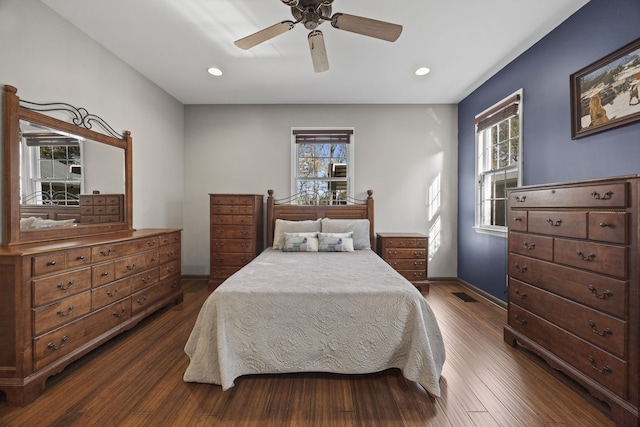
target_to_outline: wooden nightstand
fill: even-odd
[[[428,236],[417,233],[377,233],[376,245],[378,254],[396,270],[422,291],[429,292],[429,283],[427,279],[428,255]]]

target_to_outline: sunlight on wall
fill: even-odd
[[[441,205],[441,175],[439,172],[429,186],[427,197],[428,218],[432,225],[429,230],[429,259],[430,261],[441,246],[441,218],[439,214]]]

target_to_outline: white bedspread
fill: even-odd
[[[440,394],[439,379],[445,359],[445,351],[441,333],[431,309],[419,291],[370,250],[338,253],[287,253],[268,249],[217,288],[204,303],[185,347],[190,363],[184,375],[184,381],[219,384],[226,390],[233,386],[236,378],[243,375],[265,373],[320,372],[359,374],[376,372],[391,368],[400,368],[407,379],[417,382],[437,398]]]

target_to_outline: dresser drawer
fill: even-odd
[[[425,271],[427,266],[426,260],[418,259],[388,259],[386,262],[396,270],[410,270]]]
[[[626,247],[580,241],[560,239],[556,239],[554,243],[554,261],[560,263],[622,278],[627,278],[628,274],[628,248]]]
[[[254,233],[253,227],[249,226],[229,225],[212,225],[211,236],[212,239],[229,239],[242,238],[244,239],[251,238]]]
[[[622,244],[627,244],[629,240],[629,235],[628,224],[629,214],[622,212],[589,212],[589,224],[588,229],[589,239]]]
[[[628,366],[626,362],[564,330],[516,305],[509,305],[508,320],[509,325],[560,358],[564,360],[576,369],[604,386],[619,396],[626,397]]]
[[[212,265],[219,266],[244,266],[253,259],[253,255],[250,253],[212,253],[211,259]]]
[[[94,262],[99,262],[103,260],[108,260],[128,255],[137,253],[156,248],[159,246],[159,238],[156,236],[147,238],[134,240],[131,241],[100,246],[92,248],[92,258]]]
[[[160,265],[159,270],[159,280],[163,280],[181,271],[181,260],[174,260]]]
[[[88,265],[92,263],[91,256],[91,248],[82,248],[81,249],[66,251],[67,267],[69,268],[78,267]]]
[[[150,286],[156,283],[160,280],[160,268],[153,268],[148,270],[141,272],[131,276],[131,292],[135,292]]]
[[[559,236],[579,238],[583,239],[587,237],[587,212],[553,211],[537,211],[528,213],[528,231],[531,233],[538,233]]]
[[[526,232],[528,225],[528,211],[524,210],[510,210],[508,220],[508,227],[509,231],[521,231]]]
[[[511,255],[509,260],[508,275],[522,281],[599,310],[610,314],[622,319],[626,319],[627,293],[628,285],[626,281],[619,280],[593,273],[516,255]]]
[[[39,335],[46,331],[68,322],[90,312],[91,310],[91,293],[88,291],[72,296],[54,303],[33,309],[34,327],[34,335]]]
[[[426,239],[406,238],[385,238],[383,241],[383,248],[426,248]]]
[[[212,195],[210,197],[212,205],[249,205],[253,206],[255,202],[255,196],[239,195]]]
[[[551,261],[553,258],[553,237],[548,237],[521,233],[511,232],[509,235],[509,251],[537,258]]]
[[[384,250],[383,255],[383,259],[387,260],[390,259],[426,259],[426,249],[417,249],[389,248]]]
[[[166,296],[176,291],[176,288],[172,287],[172,282],[168,281],[163,281],[132,295],[132,316],[143,310],[155,304]]]
[[[63,270],[66,268],[66,260],[67,256],[65,252],[60,252],[56,253],[53,253],[42,255],[32,257],[32,268],[33,276],[37,276]]]
[[[115,278],[120,279],[143,271],[148,268],[147,264],[147,254],[143,253],[139,254],[114,261],[115,271]],[[157,252],[155,252],[155,256],[151,256],[150,259],[157,258]]]
[[[623,208],[627,206],[628,202],[627,183],[613,183],[611,184],[601,184],[569,187],[537,189],[512,191],[509,195],[509,204],[512,208],[547,207],[569,207],[574,208],[579,207],[594,208]]]
[[[219,215],[251,215],[254,210],[253,204],[243,205],[227,205],[215,204],[211,206],[211,214],[214,215],[218,214]]]
[[[176,259],[180,259],[181,255],[180,250],[181,250],[179,242],[178,244],[174,244],[165,246],[162,246],[159,252],[159,257],[160,263],[164,263]]]
[[[172,244],[176,244],[181,242],[181,233],[179,232],[172,232],[174,233],[169,233],[161,235],[159,239],[161,247],[162,246]]]
[[[215,239],[211,241],[211,250],[216,252],[237,253],[253,253],[254,241],[250,239]]]
[[[115,280],[115,267],[113,262],[110,262],[101,264],[92,266],[92,286],[97,287],[105,284]]]
[[[627,323],[621,320],[545,291],[510,278],[509,283],[509,301],[513,304],[520,306],[554,324],[570,332],[620,358],[625,358],[627,349],[626,336]]]
[[[426,275],[426,271],[422,270],[423,271],[413,270],[397,270],[400,274],[408,280],[412,282],[421,281],[426,281],[427,279]]]
[[[55,301],[86,290],[91,289],[91,269],[87,267],[82,269],[69,272],[32,280],[33,306],[38,306]]]
[[[92,310],[96,310],[100,308],[115,302],[130,295],[131,293],[131,278],[125,278],[94,289],[91,292],[91,300]]]
[[[91,314],[34,339],[33,356],[35,370],[39,370],[63,356],[79,348],[130,318],[131,302],[129,298],[105,307]]]

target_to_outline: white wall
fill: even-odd
[[[117,131],[131,130],[133,141],[134,227],[182,227],[183,221],[182,197],[184,173],[183,150],[183,105],[37,0],[0,0],[0,85],[8,84],[17,87],[20,98],[35,102],[64,102],[81,107],[103,118]]]
[[[375,202],[375,228],[377,232],[421,232],[426,234],[434,220],[427,217],[427,188],[437,175],[441,174],[442,205],[439,212],[442,222],[442,246],[429,263],[429,277],[456,277],[457,227],[457,110],[455,105],[191,105],[185,107],[185,219],[183,273],[199,275],[209,273],[209,193],[249,193],[266,195],[267,189],[274,189],[276,198],[289,196],[290,190],[291,148],[291,127],[355,126],[355,198],[365,198],[367,189],[372,189]]]

